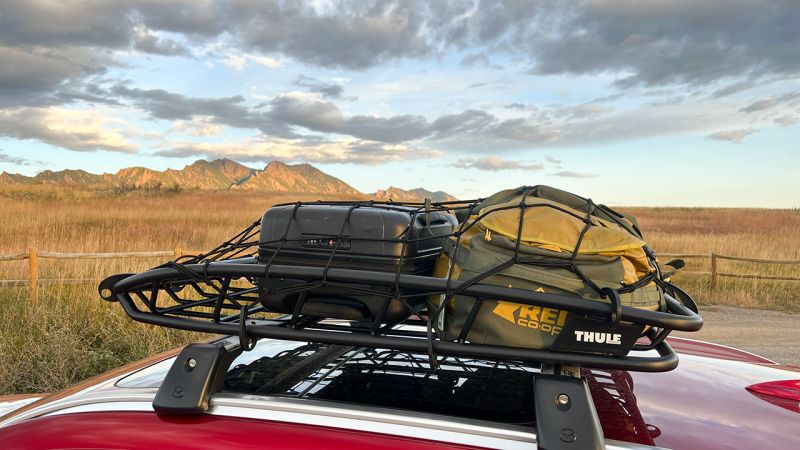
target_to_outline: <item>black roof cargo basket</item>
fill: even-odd
[[[431,367],[436,367],[436,355],[542,363],[543,371],[535,380],[538,445],[542,449],[579,448],[602,448],[602,434],[585,380],[575,373],[574,366],[652,372],[670,371],[677,366],[679,359],[665,339],[672,330],[698,331],[703,323],[690,297],[673,286],[663,290],[660,311],[622,305],[612,288],[606,301],[590,301],[579,297],[482,283],[482,278],[462,280],[400,272],[401,263],[396,271],[386,272],[333,264],[342,243],[359,238],[345,234],[349,211],[340,229],[330,239],[330,257],[321,265],[308,265],[275,258],[286,244],[288,232],[268,244],[276,252],[265,256],[263,240],[259,241],[260,221],[206,254],[184,257],[142,273],[114,275],[99,284],[101,298],[119,303],[130,317],[136,321],[177,329],[238,337],[238,345],[223,347],[206,344],[191,344],[184,349],[162,385],[154,406],[159,413],[199,413],[207,410],[210,393],[215,392],[231,361],[240,352],[252,349],[257,339],[264,338],[390,349],[430,355]],[[498,301],[568,312],[571,319],[565,324],[554,344],[545,348],[470,343],[467,337],[484,302]],[[386,302],[397,299],[409,308],[408,318],[400,322],[420,327],[401,327],[378,318],[345,322],[322,321],[322,317],[304,313],[303,305],[313,290],[330,286],[358,293],[378,296]],[[423,225],[434,211],[453,212],[462,219],[462,226],[451,234],[456,241],[466,232],[463,217],[475,216],[479,201],[430,203],[324,202],[312,203],[353,209],[378,206],[412,211],[411,222],[421,217]],[[457,338],[441,339],[432,324],[438,319],[418,301],[436,295],[452,300],[456,295],[476,299]],[[266,285],[269,293],[293,292],[298,299],[291,312],[279,315],[267,309],[262,301]],[[404,234],[390,241],[404,248],[412,241]],[[301,281],[287,286],[277,282],[288,279]],[[289,204],[295,211],[305,204]],[[649,257],[655,262],[655,255],[645,247]],[[513,262],[519,262],[519,248]]]
[[[504,360],[515,360],[650,372],[670,371],[678,365],[678,358],[664,339],[669,330],[698,331],[703,325],[700,316],[670,296],[664,295],[668,311],[662,312],[621,306],[620,326],[629,323],[652,328],[645,335],[646,343],[635,343],[633,350],[656,349],[658,356],[608,355],[594,352],[562,351],[552,349],[534,349],[470,343],[466,341],[442,341],[429,332],[419,332],[372,324],[337,325],[320,323],[317,318],[296,314],[275,318],[260,304],[256,287],[236,287],[244,280],[265,276],[301,278],[311,283],[326,279],[328,283],[358,283],[368,285],[399,286],[428,296],[446,288],[447,279],[429,277],[343,269],[259,264],[252,257],[238,260],[162,267],[122,278],[112,277],[100,285],[101,295],[107,300],[119,302],[130,317],[136,321],[172,328],[215,334],[240,336],[246,349],[252,339],[266,338],[385,348],[425,353],[432,350],[435,354]],[[491,285],[475,284],[462,289],[461,294],[485,299],[498,298],[523,304],[555,308],[579,315],[611,321],[612,305],[607,303],[586,301],[578,298]],[[427,325],[425,312],[421,311],[404,323]],[[459,288],[462,282],[451,280],[451,288]],[[173,302],[170,306],[162,304],[165,298]]]

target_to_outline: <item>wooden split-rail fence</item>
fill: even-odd
[[[196,254],[201,252],[186,252],[179,248],[173,250],[138,252],[97,253],[62,253],[41,251],[36,248],[29,248],[27,252],[12,254],[0,254],[0,262],[7,261],[28,260],[28,275],[27,279],[11,280],[0,280],[0,286],[28,286],[30,300],[34,302],[38,301],[38,288],[41,283],[70,284],[80,284],[101,281],[94,278],[62,279],[39,279],[39,259],[99,259],[177,257],[187,254]],[[711,288],[717,289],[721,277],[745,279],[779,280],[784,281],[800,281],[800,277],[756,274],[748,274],[725,272],[719,270],[719,261],[724,260],[755,263],[761,264],[794,265],[800,264],[800,260],[773,260],[723,255],[714,253],[706,254],[679,254],[659,253],[660,259],[667,258],[696,259],[710,260],[710,271],[679,271],[681,275],[704,276],[709,276]]]

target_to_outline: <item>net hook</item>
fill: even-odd
[[[599,290],[600,295],[604,298],[609,298],[612,307],[610,319],[611,324],[615,326],[619,325],[622,312],[622,304],[618,292],[612,288],[604,287]]]

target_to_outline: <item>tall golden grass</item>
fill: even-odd
[[[300,194],[270,195],[251,193],[192,193],[153,195],[105,196],[90,192],[40,188],[36,190],[0,191],[0,254],[19,253],[32,246],[55,252],[113,252],[182,249],[189,250],[209,249],[253,222],[272,204],[301,200],[315,200],[321,197]],[[38,304],[31,304],[25,287],[0,287],[0,393],[42,392],[57,390],[85,378],[136,359],[201,338],[195,334],[132,323],[116,304],[109,304],[99,299],[95,284],[69,285],[41,283]],[[40,259],[40,279],[102,278],[117,273],[142,271],[164,262],[169,258],[107,260],[64,260]],[[0,279],[27,279],[27,261],[0,262]]]
[[[724,255],[777,260],[800,260],[800,210],[734,209],[699,208],[619,208],[636,216],[648,244],[659,253],[715,253]],[[688,291],[702,304],[722,304],[753,308],[774,309],[800,313],[800,281],[782,281],[751,279],[720,278],[717,290],[710,290],[710,276],[683,275],[679,274],[674,280]],[[717,271],[731,273],[800,277],[800,265],[761,264],[723,260],[718,260]],[[686,271],[710,271],[710,260],[687,259]]]
[[[112,196],[66,189],[0,190],[0,254],[22,252],[30,246],[53,252],[113,252],[181,249],[207,250],[255,221],[271,204],[321,198],[302,194],[268,195],[249,192],[190,193]],[[162,329],[132,322],[117,305],[100,301],[94,284],[70,285],[42,284],[38,304],[30,304],[25,287],[0,288],[0,393],[51,391],[132,360],[200,338],[197,334]],[[776,259],[800,259],[800,211],[661,208],[621,208],[638,216],[646,239],[658,253],[715,253]],[[722,279],[718,290],[711,292],[708,277],[677,276],[677,280],[703,304],[716,303],[800,311],[800,282]],[[100,278],[116,273],[140,271],[164,262],[168,258],[105,260],[40,260],[41,279]],[[775,273],[800,276],[800,266],[763,267],[746,263],[723,262],[720,269],[728,272]],[[0,262],[0,279],[26,279],[27,261]],[[709,270],[689,260],[687,270]]]

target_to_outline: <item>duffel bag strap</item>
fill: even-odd
[[[697,305],[693,298],[686,292],[680,288],[670,282],[661,280],[661,283],[663,288],[674,297],[690,310],[695,313],[699,313]]]
[[[670,295],[682,303],[686,307],[694,313],[698,313],[698,308],[694,299],[686,292],[672,283],[671,282],[656,278],[655,281],[664,291],[666,293]]]

